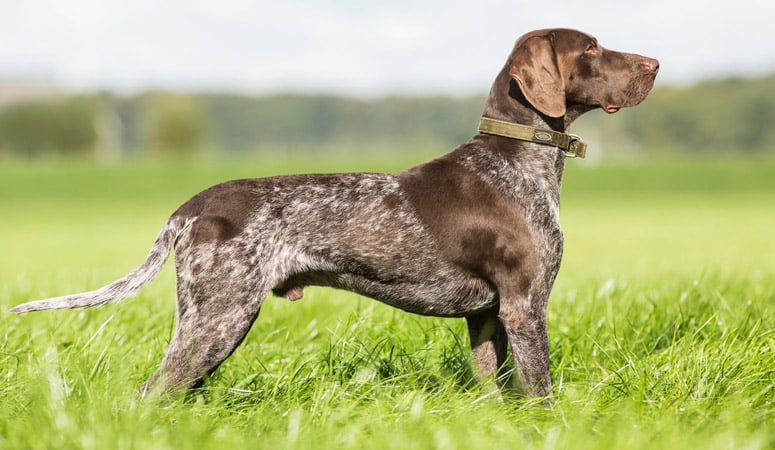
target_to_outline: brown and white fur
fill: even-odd
[[[487,377],[504,365],[510,344],[516,378],[525,394],[551,397],[546,319],[547,301],[561,261],[563,240],[559,219],[559,197],[565,154],[552,146],[479,133],[447,155],[396,174],[362,173],[296,175],[231,181],[211,187],[184,203],[164,225],[144,263],[122,279],[95,291],[27,303],[11,310],[20,313],[47,309],[87,307],[114,302],[130,296],[155,277],[174,246],[177,277],[177,328],[160,367],[142,387],[143,393],[156,386],[165,391],[196,386],[237,348],[257,317],[263,301],[270,292],[298,301],[307,285],[327,286],[357,292],[410,312],[425,315],[466,318],[479,375]],[[657,60],[603,49],[590,35],[567,29],[537,30],[521,37],[494,82],[484,110],[486,117],[562,132],[581,114],[598,107],[610,112],[642,102],[651,88],[658,70]]]

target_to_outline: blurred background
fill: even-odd
[[[34,0],[19,2],[2,0],[0,63],[0,153],[11,157],[33,158],[45,155],[75,155],[114,160],[140,155],[242,154],[266,151],[307,151],[319,148],[356,148],[361,152],[423,148],[445,149],[467,140],[473,132],[491,82],[518,36],[532,29],[555,26],[576,28],[594,34],[605,47],[659,58],[662,66],[654,92],[643,105],[608,118],[601,111],[587,115],[574,129],[592,143],[592,156],[656,150],[692,153],[765,152],[775,148],[775,37],[768,31],[775,16],[775,3],[763,0],[741,0],[734,3],[656,0],[623,3],[612,0],[545,2],[485,0],[479,2],[405,1],[385,2],[323,1],[252,2],[243,0],[154,2],[147,0]]]

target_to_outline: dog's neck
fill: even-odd
[[[548,129],[564,133],[579,116],[593,108],[577,105],[568,106],[565,116],[554,118],[543,114],[530,104],[517,84],[510,75],[507,65],[499,74],[493,84],[484,109],[484,116],[496,119],[534,127]]]
[[[537,128],[561,132],[565,132],[566,128],[575,117],[567,117],[553,118],[545,115],[536,110],[527,100],[522,93],[517,84],[510,76],[507,64],[497,77],[493,84],[483,112],[483,116],[490,118]],[[533,144],[507,138],[496,138],[501,141],[499,147],[507,151],[508,157],[521,165],[528,165],[534,167],[537,172],[543,172],[546,177],[547,171],[552,173],[557,181],[558,192],[564,168],[564,157],[563,153],[552,147],[542,144]]]

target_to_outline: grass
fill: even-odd
[[[650,449],[655,448],[775,448],[775,318],[775,242],[772,238],[775,159],[723,160],[666,159],[586,165],[572,161],[566,170],[562,210],[567,251],[548,311],[555,404],[547,409],[507,391],[501,395],[473,382],[468,357],[468,340],[463,321],[413,316],[346,292],[311,288],[300,303],[270,297],[246,341],[200,390],[171,399],[137,399],[135,388],[157,367],[174,327],[174,275],[170,267],[134,300],[98,309],[12,316],[6,312],[12,305],[32,299],[97,287],[127,272],[142,260],[160,226],[176,206],[201,188],[225,179],[294,171],[396,170],[429,157],[421,154],[399,161],[352,158],[270,158],[227,162],[139,163],[110,166],[77,161],[7,162],[0,166],[0,321],[0,448],[168,449],[245,448],[467,449],[488,448]]]

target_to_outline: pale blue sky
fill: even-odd
[[[659,83],[687,83],[701,78],[775,72],[775,0],[658,0],[636,1],[610,0],[422,1],[288,0],[260,1],[236,0],[0,0],[0,77],[29,74],[50,75],[72,89],[110,89],[125,93],[151,88],[245,91],[254,94],[280,91],[321,92],[374,97],[389,94],[440,94],[463,95],[485,93],[517,36],[533,29],[554,26],[577,28],[597,36],[605,47],[657,57],[662,63]]]

